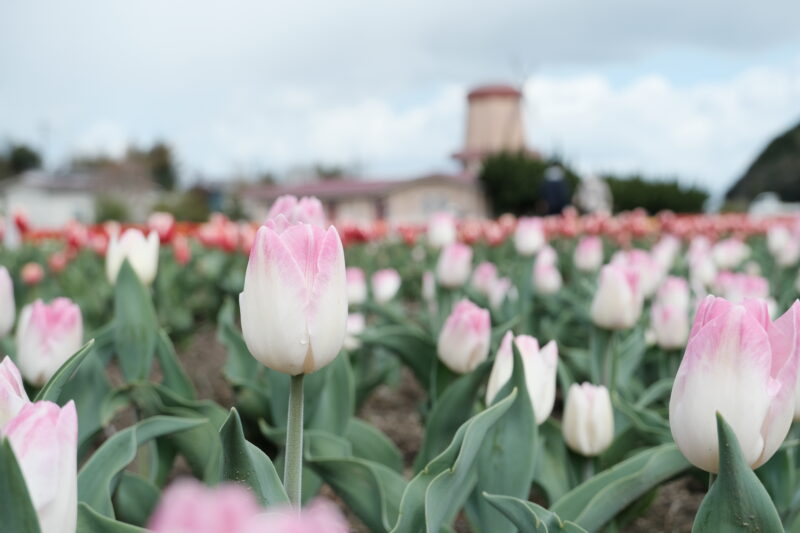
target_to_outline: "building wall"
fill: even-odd
[[[465,150],[486,153],[521,150],[525,148],[525,143],[520,99],[516,97],[498,96],[481,98],[470,101],[469,107]]]
[[[399,223],[421,223],[426,221],[431,214],[442,211],[449,211],[460,216],[481,218],[488,215],[484,198],[477,186],[437,182],[432,183],[428,182],[410,185],[391,192],[386,200],[386,217],[390,222]]]
[[[8,214],[20,210],[27,213],[32,225],[37,228],[58,228],[70,220],[77,220],[83,222],[93,222],[95,217],[94,198],[90,193],[81,191],[50,191],[46,189],[33,188],[21,185],[9,187],[3,199],[3,207]]]
[[[356,223],[371,222],[379,217],[379,201],[371,198],[351,198],[353,199],[341,200],[333,204],[328,214],[332,218],[337,222],[347,222]]]

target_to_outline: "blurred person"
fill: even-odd
[[[552,165],[546,170],[544,175],[545,179],[540,188],[540,197],[543,202],[544,212],[548,215],[560,214],[565,207],[569,204],[569,193],[567,185],[564,179],[564,170],[558,165]]]
[[[585,213],[596,213],[611,214],[613,202],[611,192],[607,183],[597,176],[592,174],[581,180],[573,200],[576,205]]]

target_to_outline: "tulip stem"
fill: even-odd
[[[303,387],[304,373],[291,377],[288,412],[285,455],[284,486],[292,506],[301,507],[302,472],[304,399],[303,394]]]

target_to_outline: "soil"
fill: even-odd
[[[411,464],[420,447],[423,435],[423,428],[418,407],[424,399],[424,392],[411,374],[404,369],[403,376],[397,386],[380,385],[366,400],[357,415],[382,431],[396,444],[403,454],[405,460],[407,477],[411,476]],[[654,500],[644,513],[623,529],[621,533],[690,533],[693,519],[704,494],[704,488],[690,477],[683,477],[665,484],[660,488]],[[223,379],[222,369],[225,359],[225,349],[218,343],[213,326],[207,325],[200,327],[187,346],[180,350],[180,357],[197,390],[199,398],[212,398],[223,406],[232,406],[233,400],[230,385]],[[322,491],[323,496],[331,499],[341,507],[351,524],[351,530],[355,533],[369,533],[368,529],[349,511],[329,487],[325,486]],[[471,531],[463,517],[459,515],[454,528],[457,533],[467,533]]]

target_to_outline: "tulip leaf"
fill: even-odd
[[[335,492],[353,512],[373,532],[388,532],[397,520],[400,502],[407,483],[401,474],[379,463],[354,457],[316,457],[310,456],[306,462]]]
[[[596,475],[564,495],[549,508],[564,520],[568,520],[576,523],[591,533],[597,531],[621,511],[638,498],[663,482],[687,470],[690,466],[674,444],[665,444],[644,451]]]
[[[540,448],[536,456],[537,465],[535,469],[534,480],[545,492],[549,502],[555,502],[562,496],[575,484],[573,471],[570,467],[569,453],[565,445],[560,424],[554,418],[550,418],[538,427]]]
[[[537,425],[531,400],[527,389],[524,367],[522,357],[515,343],[512,343],[513,351],[513,371],[509,380],[497,394],[495,401],[510,396],[515,389],[517,394],[506,415],[500,420],[486,433],[477,462],[477,481],[475,489],[470,497],[466,508],[467,516],[477,531],[488,533],[513,533],[514,527],[481,493],[486,492],[493,494],[501,494],[518,498],[527,498],[530,491],[539,450]]]
[[[227,420],[220,430],[220,436],[222,444],[222,480],[235,481],[243,484],[250,488],[263,506],[287,504],[289,501],[277,472],[270,458],[254,445],[246,440],[244,436],[241,420],[236,410],[232,409]]]
[[[305,424],[306,428],[321,429],[339,435],[344,433],[355,411],[355,389],[354,378],[347,353],[342,351],[328,366],[325,376],[325,382],[318,400],[317,408],[308,418]]]
[[[91,456],[78,473],[78,500],[86,503],[101,514],[113,518],[114,514],[111,497],[119,481],[121,472],[135,459],[139,446],[157,437],[194,428],[203,423],[204,419],[196,419],[161,416],[156,416],[144,420],[113,435]]]
[[[402,325],[393,325],[381,326],[367,329],[361,335],[362,344],[366,347],[381,347],[398,356],[404,364],[408,366],[423,387],[429,389],[432,365],[438,362],[435,340],[423,330],[412,324],[407,323]]]
[[[120,268],[114,291],[114,301],[115,345],[123,374],[128,381],[148,378],[157,340],[158,325],[155,310],[148,290],[141,282],[126,258]]]
[[[152,483],[143,477],[128,471],[123,471],[113,499],[115,512],[118,518],[127,523],[144,527],[159,501],[161,494],[160,490]]]
[[[692,530],[693,533],[738,532],[748,532],[759,531],[777,533],[784,531],[779,515],[766,490],[744,459],[737,439],[733,431],[718,412],[717,415],[717,430],[719,446],[719,474],[706,495],[696,515]]]
[[[485,361],[473,371],[460,377],[451,384],[437,400],[427,418],[424,438],[421,448],[414,461],[414,470],[418,471],[440,453],[448,446],[459,427],[474,414],[477,394],[491,368],[491,361]]]
[[[4,438],[0,448],[0,515],[4,531],[12,531],[16,533],[40,533],[38,517],[30,498],[26,483],[9,441]]]
[[[483,493],[483,497],[500,512],[515,526],[520,533],[556,533],[560,531],[567,533],[586,533],[585,529],[572,522],[562,520],[554,513],[534,503],[516,497]]]
[[[403,457],[400,451],[392,441],[382,432],[377,428],[357,418],[352,418],[348,424],[344,437],[352,444],[352,452],[354,456],[379,463],[401,473],[403,469]]]
[[[40,390],[35,397],[33,401],[49,401],[58,403],[62,390],[67,382],[74,376],[88,355],[93,352],[94,338],[85,344],[63,364]]]
[[[156,345],[156,354],[163,377],[163,385],[178,395],[189,400],[195,399],[195,392],[193,384],[183,369],[180,363],[171,340],[165,331],[160,329]]]
[[[77,531],[81,533],[148,533],[148,531],[139,527],[114,520],[106,516],[100,514],[85,503],[81,502],[78,505]]]
[[[486,435],[511,407],[519,392],[515,390],[505,398],[472,417],[459,428],[447,449],[435,458],[409,482],[403,494],[397,523],[392,530],[393,533],[437,533],[451,522],[470,494],[478,478],[474,465]]]
[[[219,311],[217,321],[218,325],[217,334],[217,339],[227,349],[227,357],[223,369],[225,376],[233,385],[239,386],[254,384],[264,367],[251,355],[241,333],[235,323],[235,304],[229,297]]]

